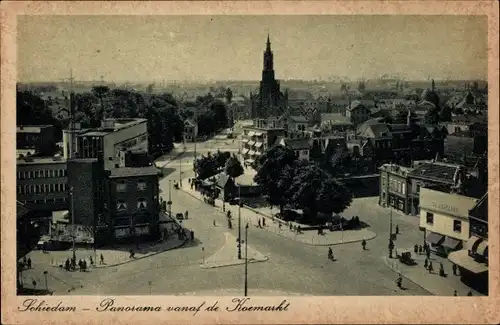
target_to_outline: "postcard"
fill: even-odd
[[[498,3],[493,1],[446,1],[158,2],[6,2],[2,3],[2,322],[8,324],[49,323],[261,324],[384,323],[499,323],[498,115]]]

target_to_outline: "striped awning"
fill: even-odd
[[[487,251],[488,245],[488,241],[484,240],[482,241],[481,241],[477,247],[476,253],[481,256],[484,256]]]
[[[242,152],[243,154],[247,154],[249,151],[249,149],[243,149]]]
[[[261,136],[264,134],[261,132],[256,132],[255,135],[256,136],[260,137]]]
[[[257,151],[256,150],[254,155],[256,156],[260,156],[263,154],[261,152]]]
[[[260,147],[264,144],[261,142],[256,142],[255,145],[255,147],[259,148]]]
[[[242,142],[245,143],[249,142],[249,139],[243,139]]]
[[[482,239],[480,238],[475,236],[471,236],[468,240],[466,246],[467,250],[472,251],[474,251],[474,249],[477,245],[475,244]]]
[[[249,136],[251,137],[255,135],[255,132],[251,131],[248,133],[248,137]]]
[[[251,146],[255,145],[255,141],[250,141],[247,143]]]
[[[254,155],[255,153],[255,151],[254,150],[250,150],[249,153],[250,155]]]
[[[453,263],[461,267],[466,269],[471,272],[477,274],[489,271],[488,270],[488,266],[486,264],[477,262],[473,258],[469,256],[467,250],[458,250],[460,251],[453,252],[448,255],[448,259]]]

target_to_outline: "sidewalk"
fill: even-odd
[[[245,264],[245,245],[246,244],[242,243],[241,250],[241,259],[238,259],[237,237],[236,237],[229,233],[225,233],[226,241],[223,247],[217,252],[213,255],[207,258],[204,257],[204,261],[201,266],[203,268],[214,268],[237,265]],[[248,246],[248,263],[263,262],[267,261],[268,257],[260,253],[250,246]]]
[[[158,243],[142,243],[137,250],[136,245],[127,245],[123,246],[118,249],[97,249],[94,253],[94,249],[75,249],[77,261],[81,259],[86,260],[88,268],[91,268],[90,258],[92,258],[95,264],[93,268],[102,268],[121,265],[127,263],[144,258],[153,256],[182,246],[187,240],[179,240],[176,235],[165,241]],[[26,258],[30,257],[32,261],[33,267],[44,265],[49,265],[53,267],[63,267],[66,260],[72,257],[72,250],[58,251],[51,251],[44,253],[38,249],[29,253]],[[135,252],[134,258],[130,258],[130,248]],[[101,253],[104,259],[104,264],[100,264],[100,259]]]
[[[241,207],[241,216],[243,224],[249,223],[249,227],[258,227],[258,222],[265,218],[266,224],[263,229],[284,237],[310,245],[321,246],[328,246],[362,241],[363,239],[370,240],[376,237],[375,233],[367,229],[339,231],[330,232],[327,229],[323,235],[318,235],[316,230],[303,231],[300,235],[290,229],[285,222],[268,214],[252,209],[247,206]],[[231,210],[234,225],[234,220],[238,218],[238,205],[233,206],[227,203],[225,205],[226,209],[223,211],[223,203],[220,199],[216,199],[214,208],[224,214]],[[184,186],[180,189],[198,200],[203,201],[202,194],[191,188],[186,178],[183,182]],[[304,228],[305,226],[295,222],[291,222],[292,225],[299,226]]]
[[[424,262],[426,258],[425,254],[420,255],[413,253],[413,248],[407,249],[412,252],[412,258],[414,258],[418,265],[409,266],[400,262],[395,258],[390,258],[384,255],[383,259],[386,266],[396,272],[401,274],[403,277],[435,295],[444,296],[453,296],[454,291],[457,291],[458,296],[466,296],[470,289],[474,296],[483,296],[482,294],[470,288],[460,281],[460,275],[453,275],[452,268],[452,263],[447,259],[431,254],[431,260],[433,264],[434,271],[431,275],[424,267]],[[447,277],[443,277],[439,276],[440,262],[442,262]],[[392,256],[397,256],[394,251]]]
[[[186,151],[182,145],[178,145],[180,146],[175,147],[168,153],[156,159],[154,163],[156,167],[161,168],[162,168],[169,164],[174,160],[186,152]]]

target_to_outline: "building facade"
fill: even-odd
[[[105,119],[99,128],[75,131],[76,135],[74,142],[75,145],[72,149],[76,158],[97,158],[103,161],[105,170],[109,170],[113,168],[117,168],[119,164],[119,152],[128,149],[141,149],[148,150],[147,119],[133,119],[123,118],[121,119]],[[70,143],[69,136],[64,136],[64,147],[69,153]]]
[[[287,138],[281,137],[276,140],[275,145],[280,145],[287,148],[292,149],[295,154],[298,160],[309,160],[310,156],[310,140],[312,143],[312,139],[305,137],[301,137]]]
[[[469,212],[469,238],[466,245],[462,250],[450,253],[448,256],[449,260],[457,265],[460,271],[461,280],[465,283],[473,287],[484,294],[488,294],[488,204],[488,196],[487,192]]]
[[[408,191],[409,183],[408,174],[413,170],[410,168],[392,164],[385,164],[379,168],[380,188],[379,205],[386,207],[391,207],[406,214],[410,214],[410,207]]]
[[[448,253],[462,248],[469,238],[469,211],[474,207],[478,200],[474,198],[469,197],[452,193],[447,193],[436,190],[425,188],[420,189],[420,227],[426,230],[426,240],[434,250],[444,255],[448,255]]]
[[[158,234],[158,224],[160,207],[159,204],[159,171],[155,166],[135,168],[129,167],[117,168],[110,171],[104,187],[105,203],[103,217],[97,219],[97,228],[100,237],[108,241],[129,242],[133,242],[142,238],[155,238]]]
[[[69,205],[69,194],[67,168],[66,161],[60,157],[47,157],[41,158],[31,157],[27,157],[22,159],[18,159],[16,171],[17,200],[26,206],[29,210],[39,212],[48,212],[67,209]]]
[[[258,95],[250,94],[251,104],[252,118],[264,118],[270,116],[280,116],[287,110],[288,93],[283,94],[280,90],[280,83],[275,79],[274,62],[274,55],[271,49],[271,43],[268,35],[266,46],[266,49],[263,56],[263,64],[262,79],[260,83],[259,91]]]
[[[184,122],[184,140],[188,142],[192,142],[196,141],[198,134],[198,125],[194,121],[190,119],[186,119]]]
[[[354,101],[347,106],[345,115],[354,125],[358,125],[370,119],[370,116],[371,112],[366,106],[362,104],[358,101]]]
[[[26,153],[20,153],[24,156],[29,156],[37,154],[46,155],[52,155],[55,151],[55,143],[56,143],[54,127],[51,125],[39,125],[35,126],[21,125],[16,127],[16,149]]]
[[[279,136],[285,136],[285,129],[274,127],[267,124],[265,120],[255,120],[253,126],[243,127],[241,154],[247,163],[253,163],[269,149],[273,146]]]

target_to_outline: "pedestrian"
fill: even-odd
[[[402,288],[402,278],[401,274],[399,274],[396,283],[397,281],[397,286],[400,288]]]
[[[214,219],[213,224],[214,228],[216,225],[216,221]]]
[[[87,263],[85,259],[83,261],[83,271],[86,272],[87,268]]]
[[[443,277],[447,276],[446,275],[444,269],[443,263],[441,261],[440,264],[440,268],[439,275]]]
[[[427,269],[429,262],[427,258],[426,258],[424,262],[424,268]]]
[[[467,295],[468,296],[472,296],[472,292],[470,289]]]
[[[418,250],[419,255],[421,255],[423,252],[423,246],[421,245],[419,245]]]
[[[92,267],[94,266],[94,262],[92,256],[89,256],[90,263]]]
[[[457,291],[455,290],[453,295],[456,296],[458,296]]]
[[[430,260],[430,254],[431,256],[430,252],[430,248],[427,248],[426,254],[428,259]]]
[[[362,247],[364,251],[366,248],[366,241],[364,238],[362,241]]]
[[[290,231],[292,231],[293,227],[291,222],[290,221],[289,226]]]
[[[133,251],[131,248],[129,251],[129,258],[132,259],[133,257]]]
[[[26,256],[24,256],[22,262],[23,265],[27,265],[27,260]]]
[[[431,275],[433,272],[433,265],[431,260],[429,263],[428,270]]]
[[[36,287],[37,283],[35,279],[33,277],[32,282],[34,289],[36,289]]]
[[[265,218],[262,218],[262,224],[264,228],[266,225]]]
[[[452,267],[453,273],[453,275],[457,275],[457,265],[453,263]]]
[[[414,251],[416,255],[418,252],[419,247],[418,246],[416,243],[414,246]]]
[[[70,262],[68,258],[67,258],[65,262],[65,270],[68,271],[69,271],[70,267]]]
[[[32,267],[32,262],[30,256],[27,261],[28,270],[29,269],[33,268]]]
[[[396,234],[399,234],[399,227],[397,224],[395,230],[396,230]]]
[[[101,265],[104,264],[104,258],[102,252],[100,255],[100,263]]]
[[[194,231],[191,230],[190,234],[191,236],[191,241],[195,240],[194,239]]]
[[[297,226],[297,233],[299,233],[300,235],[301,231],[301,227],[299,226]]]
[[[79,270],[81,273],[83,265],[81,258],[78,262]]]
[[[259,218],[258,223],[258,227],[261,228],[261,221]]]
[[[280,221],[279,223],[279,229],[283,228],[282,227],[282,223]]]

